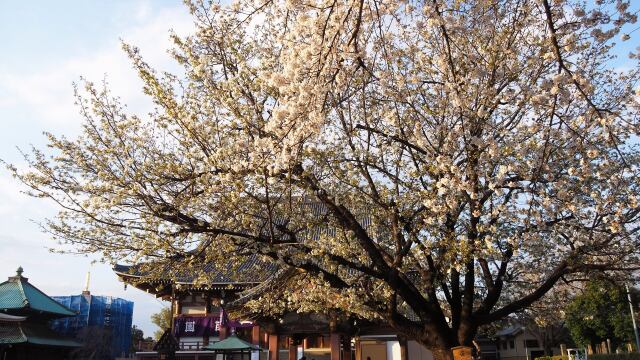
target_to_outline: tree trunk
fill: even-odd
[[[390,325],[400,334],[408,340],[413,340],[427,349],[432,352],[433,360],[454,360],[453,348],[459,346],[465,346],[473,349],[473,343],[477,330],[477,326],[462,326],[455,331],[445,325],[445,326],[438,327],[436,323],[427,323],[423,328],[416,331],[390,321]]]
[[[549,340],[545,335],[545,341],[543,345],[544,347],[544,351],[546,356],[553,356],[553,352],[552,347],[551,340]]]

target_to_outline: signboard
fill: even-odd
[[[219,336],[221,323],[221,318],[220,314],[212,314],[214,315],[202,316],[179,316],[174,319],[174,337],[188,337]],[[225,321],[225,325],[230,329],[249,328],[253,327],[253,322],[247,321],[238,321],[225,319],[223,314],[223,320]]]
[[[201,316],[197,317],[181,316],[175,318],[174,332],[174,336],[179,337],[192,337],[215,336],[219,336],[220,326],[220,318],[219,314],[214,316]]]

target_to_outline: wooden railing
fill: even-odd
[[[204,343],[199,341],[193,342],[186,342],[180,341],[179,343],[179,347],[180,351],[196,351],[201,349],[204,345]]]

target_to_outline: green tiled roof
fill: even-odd
[[[25,307],[28,303],[22,289],[21,283],[19,282],[8,281],[0,284],[0,309],[8,309],[21,308]]]
[[[33,344],[53,346],[72,347],[80,347],[83,345],[69,337],[67,337],[59,334],[50,329],[45,325],[23,323],[21,327],[23,332],[27,338],[27,342]]]
[[[83,345],[70,338],[57,334],[45,325],[41,324],[35,324],[24,322],[0,322],[0,344],[18,344],[27,343],[39,345],[69,347],[79,347]]]
[[[19,324],[12,322],[0,322],[0,344],[10,344],[24,343],[28,340],[21,330]]]
[[[235,335],[231,335],[231,336],[224,340],[210,344],[203,348],[205,350],[211,350],[221,352],[231,352],[240,351],[253,350],[257,349],[257,346],[240,339]]]
[[[10,278],[6,281],[0,284],[0,311],[8,312],[22,310],[41,312],[49,314],[58,317],[73,316],[77,314],[72,310],[60,304],[29,283],[27,278],[22,276],[22,269],[19,268],[16,276]]]

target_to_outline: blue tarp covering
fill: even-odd
[[[98,327],[111,332],[111,347],[113,357],[128,356],[131,344],[131,334],[133,307],[134,303],[123,299],[106,296],[80,295],[73,296],[54,296],[52,298],[78,313],[75,317],[70,317],[52,321],[52,328],[56,331],[63,334],[76,337],[80,333],[83,328],[92,327]]]

